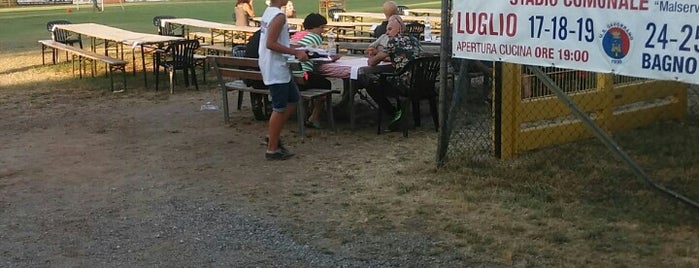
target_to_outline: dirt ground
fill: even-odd
[[[12,60],[4,57],[0,73],[0,239],[0,267],[120,266],[125,267],[152,266],[178,267],[205,266],[324,266],[373,267],[396,266],[491,266],[486,263],[479,263],[457,251],[443,246],[439,237],[429,233],[420,219],[407,219],[399,223],[390,224],[365,217],[368,208],[357,205],[362,192],[396,177],[432,172],[436,135],[429,125],[416,129],[407,140],[397,132],[377,136],[371,123],[366,121],[353,132],[346,123],[340,122],[338,132],[311,129],[303,142],[296,132],[296,122],[289,122],[283,135],[286,145],[298,155],[289,161],[273,162],[264,160],[266,122],[254,121],[247,101],[243,111],[233,111],[232,125],[224,125],[221,111],[200,111],[200,106],[208,101],[220,104],[219,92],[211,81],[198,92],[179,85],[175,95],[148,89],[132,89],[124,93],[113,94],[104,88],[80,88],[97,78],[88,78],[78,83],[66,72],[36,65],[36,54],[26,54]]]

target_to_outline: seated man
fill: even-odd
[[[378,26],[374,29],[373,36],[377,38],[386,33],[387,26],[389,18],[394,15],[400,15],[400,13],[397,5],[395,1],[386,1],[383,5],[383,12],[385,16],[386,20],[384,21]]]
[[[394,72],[399,72],[412,60],[418,57],[421,50],[419,41],[413,37],[402,34],[404,26],[396,15],[390,18],[387,27],[387,35],[389,38],[386,47],[368,59],[368,66],[375,66],[388,57],[390,59]],[[404,87],[408,82],[409,74],[389,80],[387,85],[381,84],[379,80],[379,75],[375,73],[366,73],[359,77],[359,86],[366,88],[367,92],[383,111],[393,118],[389,125],[389,129],[395,129],[402,115],[400,109],[397,109],[389,102],[388,97],[397,95],[399,87]]]
[[[374,30],[374,36],[378,38],[367,47],[366,53],[370,58],[387,46],[388,41],[389,37],[386,33],[386,29],[389,18],[398,20],[400,24],[404,24],[403,20],[398,13],[399,13],[396,3],[392,1],[388,1],[383,5],[384,15],[386,16],[386,20],[379,26]]]

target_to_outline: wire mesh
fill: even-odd
[[[692,85],[689,87],[688,98],[688,122],[699,125],[699,85]]]
[[[546,67],[542,69],[550,76],[555,79],[556,84],[567,92],[571,93],[594,89],[596,86],[595,74],[590,72],[552,67]],[[527,99],[543,97],[551,97],[553,94],[550,89],[545,86],[539,79],[526,69],[524,69],[522,75],[522,98],[526,100]]]
[[[447,105],[448,109],[447,129],[450,134],[446,156],[448,160],[475,161],[494,157],[512,158],[529,150],[569,143],[593,137],[592,133],[585,126],[540,78],[536,77],[526,66],[504,63],[502,68],[496,68],[490,63],[478,63],[468,60],[453,60],[450,73],[454,74],[453,86],[448,91]],[[626,76],[619,76],[553,67],[540,67],[550,80],[570,97],[573,104],[577,106],[605,131],[612,134],[619,133],[665,121],[699,124],[699,86],[669,81],[662,81]]]
[[[476,161],[493,157],[492,126],[492,87],[493,83],[492,72],[488,72],[487,68],[492,68],[492,64],[485,63],[479,67],[485,66],[486,69],[479,70],[472,64],[465,60],[453,60],[450,73],[454,74],[453,87],[449,87],[447,100],[448,112],[447,128],[450,133],[450,138],[448,144],[447,159],[459,159],[459,161]]]

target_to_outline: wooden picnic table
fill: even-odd
[[[359,88],[357,82],[360,75],[367,72],[392,72],[393,68],[390,62],[382,62],[375,66],[368,66],[368,57],[364,55],[354,55],[350,56],[344,56],[333,62],[319,62],[318,67],[319,73],[324,76],[334,78],[338,78],[343,80],[343,87],[342,98],[338,106],[341,107],[345,106],[348,110],[350,114],[350,128],[354,129],[356,117],[354,106],[354,98]],[[439,43],[435,42],[426,43],[422,42],[423,53],[432,54],[439,54]],[[363,43],[368,47],[368,43]],[[357,45],[361,43],[353,43]]]
[[[419,15],[434,15],[439,16],[441,13],[441,9],[435,9],[421,8],[411,9],[413,8],[409,9],[408,8],[407,12],[416,16]]]
[[[355,22],[333,21],[328,21],[325,27],[338,28],[343,28],[353,30],[357,28],[366,27],[372,27],[380,24],[376,22]],[[287,18],[287,23],[290,25],[294,25],[298,27],[297,29],[303,29],[303,23],[304,19],[300,18]],[[254,17],[252,20],[257,23],[261,22],[261,17]]]
[[[162,26],[169,24],[179,25],[185,27],[185,36],[189,36],[190,28],[193,27],[207,29],[211,35],[211,44],[214,45],[214,38],[217,36],[223,36],[223,43],[226,45],[227,36],[231,38],[231,43],[233,43],[233,36],[236,34],[242,34],[246,36],[250,36],[259,29],[259,27],[247,26],[239,26],[231,24],[222,23],[203,20],[190,18],[176,18],[174,19],[162,19],[161,22]]]
[[[381,69],[381,72],[391,72],[392,70],[390,63],[383,62],[378,66],[368,66],[367,57],[365,56],[344,56],[337,60],[337,61],[325,63],[319,63],[318,68],[320,74],[327,77],[338,78],[343,80],[343,86],[342,99],[338,105],[340,107],[346,106],[350,114],[350,128],[354,129],[355,121],[354,97],[358,89],[357,81],[359,76],[366,71],[371,70]]]
[[[339,19],[344,17],[353,22],[358,22],[356,21],[364,22],[365,19],[377,21],[381,21],[386,19],[384,13],[359,12],[342,12],[340,13],[335,13],[335,16]],[[427,17],[425,16],[414,16],[400,15],[404,22],[412,22],[410,21],[424,22]],[[430,17],[430,21],[436,25],[441,23],[441,17]]]
[[[123,44],[130,45],[133,51],[140,46],[144,78],[144,83],[147,87],[147,78],[145,62],[145,46],[155,45],[162,46],[167,43],[175,41],[184,40],[184,37],[166,36],[154,34],[135,32],[96,23],[79,23],[75,24],[58,24],[53,27],[90,37],[92,39],[91,50],[95,51],[99,41],[97,40],[102,40],[104,47],[104,52],[107,57],[111,41],[117,47],[117,53],[121,52],[121,59],[123,59]],[[135,53],[132,53],[133,70],[134,76],[136,67],[135,61]]]

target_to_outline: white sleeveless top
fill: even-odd
[[[291,75],[289,69],[288,70],[287,58],[281,53],[268,49],[266,45],[267,40],[268,26],[272,19],[279,14],[283,14],[282,9],[275,7],[267,7],[261,19],[261,24],[260,28],[261,32],[260,41],[258,50],[259,54],[259,65],[263,78],[264,85],[287,83],[291,81]],[[280,32],[277,42],[284,46],[290,47],[288,23],[285,22]]]

